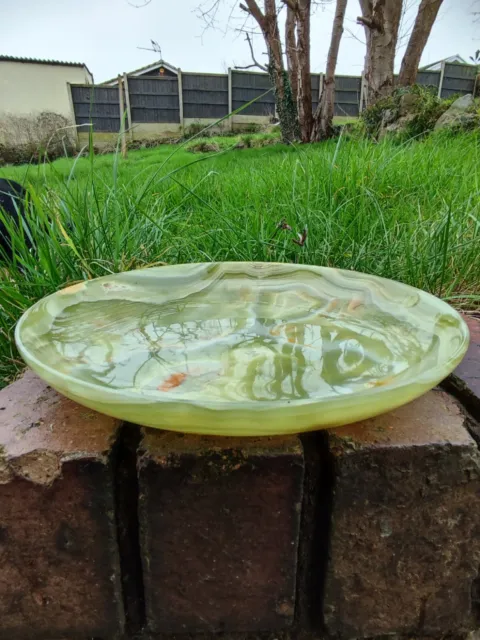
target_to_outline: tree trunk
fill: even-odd
[[[405,52],[402,61],[398,82],[399,86],[409,86],[415,84],[419,65],[422,54],[429,37],[443,0],[421,0],[412,32]]]
[[[274,89],[276,106],[280,122],[280,127],[283,141],[288,143],[300,139],[297,108],[293,98],[288,74],[284,67],[282,47],[278,25],[276,0],[264,0],[264,14],[260,9],[256,0],[245,0],[246,6],[239,5],[254,17],[262,31],[267,47],[269,63],[268,70]]]
[[[400,20],[402,12],[403,0],[359,0],[363,15],[356,20],[365,27],[366,39],[366,51],[364,72],[367,89],[367,106],[373,104],[380,99],[387,96],[392,92],[394,84],[394,63]]]
[[[285,35],[286,51],[287,65],[293,99],[297,103],[298,85],[298,62],[297,51],[296,28],[296,17],[294,12],[291,7],[287,6],[287,14],[285,28]]]
[[[331,40],[328,53],[326,71],[324,79],[322,91],[317,109],[315,113],[312,132],[312,141],[317,141],[331,137],[333,130],[334,102],[335,94],[335,72],[338,56],[339,48],[343,32],[343,26],[347,3],[347,0],[337,0],[335,14],[332,29]]]
[[[311,79],[310,52],[310,28],[311,0],[297,0],[296,12],[297,24],[297,40],[298,72],[299,76],[298,81],[297,107],[302,141],[309,142],[311,137],[313,121],[312,104]]]

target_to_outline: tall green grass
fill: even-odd
[[[13,328],[21,313],[38,299],[70,282],[159,263],[232,260],[287,261],[331,266],[364,271],[403,281],[431,292],[459,306],[475,306],[480,302],[480,188],[478,175],[480,138],[473,133],[459,137],[438,136],[400,146],[387,141],[377,144],[368,141],[347,139],[297,148],[278,145],[272,147],[226,151],[219,154],[196,155],[168,146],[130,153],[126,160],[114,155],[59,160],[51,164],[2,168],[0,174],[27,184],[31,194],[30,231],[13,229],[17,257],[0,268],[0,382],[9,379],[20,365],[13,341]],[[308,228],[307,242],[302,248],[293,242],[294,234]],[[26,241],[28,232],[37,252],[29,252]],[[294,231],[277,228],[283,219]]]

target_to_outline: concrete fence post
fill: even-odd
[[[120,133],[121,147],[122,157],[125,158],[127,154],[126,140],[125,131],[125,122],[124,118],[125,114],[124,95],[123,90],[123,80],[121,75],[118,75],[119,106],[120,112]]]
[[[364,106],[364,102],[366,98],[366,91],[364,74],[362,71],[361,80],[360,93],[359,110],[359,114],[362,113]]]
[[[127,115],[128,129],[129,137],[132,142],[133,140],[133,133],[132,120],[130,100],[128,81],[128,77],[125,72],[123,75],[123,81],[125,93],[125,98]]]
[[[228,113],[231,114],[233,110],[233,98],[232,75],[232,70],[229,66],[228,71]],[[233,116],[230,116],[228,122],[230,130],[233,130]]]
[[[184,126],[184,116],[183,93],[183,89],[182,72],[179,67],[177,76],[178,84],[179,109],[179,114],[180,126],[183,132]]]
[[[438,94],[438,98],[442,98],[443,81],[444,83],[445,68],[446,64],[445,61],[442,61],[441,66],[440,77],[439,81]]]
[[[78,130],[76,126],[76,118],[74,105],[72,93],[72,89],[71,84],[67,82],[67,91],[70,107],[72,123],[74,125],[73,129],[73,133],[72,135],[74,139],[75,146],[77,147],[79,142],[78,135]]]

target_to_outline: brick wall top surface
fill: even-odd
[[[80,457],[102,459],[111,448],[119,425],[119,421],[87,409],[61,396],[42,381],[32,372],[28,371],[24,376],[0,392],[0,460],[24,460],[27,465],[28,460],[38,468],[42,458],[33,453],[43,452],[44,463],[51,457],[52,462],[60,462]],[[50,481],[51,477],[44,480]]]
[[[362,448],[409,447],[413,446],[450,444],[455,445],[473,445],[473,440],[464,426],[464,416],[460,407],[454,399],[443,391],[434,390],[412,402],[388,413],[363,421],[328,431],[334,447],[334,441],[355,445],[355,449]]]

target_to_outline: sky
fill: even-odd
[[[141,48],[149,48],[152,39],[160,44],[164,60],[186,71],[212,72],[223,73],[230,66],[245,65],[251,62],[248,46],[238,29],[243,23],[242,12],[237,8],[238,0],[222,0],[215,27],[207,29],[198,14],[198,7],[202,0],[153,0],[139,9],[133,4],[143,4],[143,0],[0,0],[0,54],[86,63],[97,83],[159,60],[158,54]],[[480,22],[474,22],[472,13],[480,4],[479,0],[444,0],[422,59],[423,65],[457,53],[467,60],[480,46]],[[360,14],[358,0],[349,0],[336,73],[359,75],[363,69],[364,49],[363,27],[356,25],[356,17]],[[334,5],[330,2],[317,8],[312,20],[311,52],[313,72],[324,71],[329,44]],[[420,0],[404,0],[411,5],[404,22],[402,44],[406,45],[408,29]],[[265,48],[259,35],[253,40],[257,56],[260,60]],[[211,5],[215,0],[203,0],[205,8]],[[397,67],[402,58],[400,46]]]

